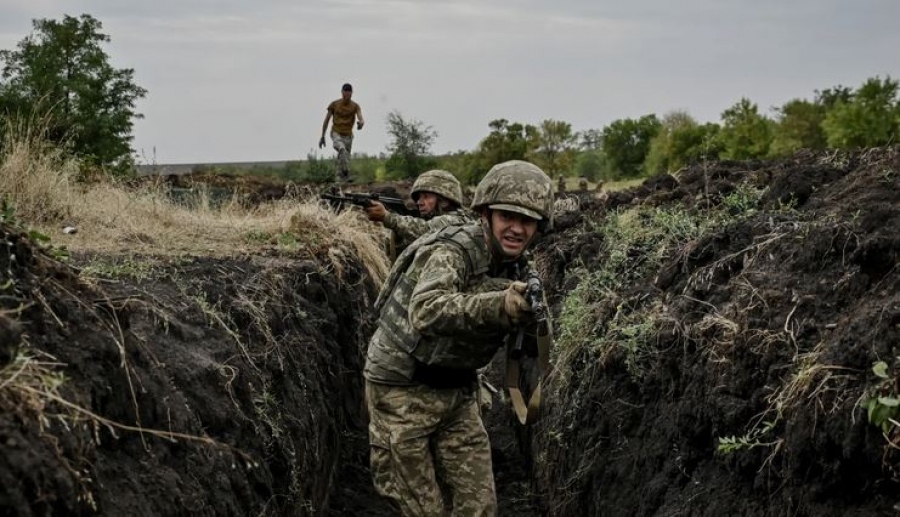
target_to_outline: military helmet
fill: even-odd
[[[415,181],[411,190],[410,195],[414,201],[418,199],[418,193],[423,192],[430,192],[441,196],[461,206],[463,203],[463,197],[460,183],[452,173],[444,170],[430,170],[420,174]]]
[[[476,211],[486,208],[515,212],[540,221],[547,226],[552,225],[552,210],[554,199],[551,179],[537,166],[525,161],[511,160],[493,166],[476,188],[473,199],[472,209]]]

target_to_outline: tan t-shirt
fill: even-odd
[[[332,131],[344,136],[352,135],[353,124],[356,122],[356,117],[360,107],[357,103],[351,100],[345,103],[343,99],[338,99],[329,104],[327,110],[333,116]]]

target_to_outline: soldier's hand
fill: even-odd
[[[324,148],[326,144],[326,141],[324,136],[322,137],[321,137],[318,144],[319,148]]]
[[[360,130],[363,128],[364,122],[362,121],[357,121],[357,129]]]
[[[506,291],[504,302],[504,310],[513,325],[517,325],[522,323],[532,316],[531,306],[523,296],[526,291],[527,286],[526,282],[516,281],[510,284]]]
[[[368,205],[364,209],[370,221],[381,222],[385,219],[386,215],[386,210],[383,204],[377,201],[373,201]]]

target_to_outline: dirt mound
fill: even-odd
[[[0,256],[0,285],[12,286],[2,296],[3,310],[15,312],[23,332],[21,352],[13,364],[0,371],[0,439],[5,453],[0,457],[0,507],[5,515],[65,514],[144,515],[214,515],[346,513],[365,495],[368,474],[353,472],[366,428],[361,401],[361,343],[367,334],[362,316],[373,298],[372,287],[356,269],[348,268],[341,279],[315,263],[276,256],[237,257],[223,260],[189,258],[163,262],[150,258],[90,257],[118,273],[94,286],[85,285],[74,272],[35,249],[23,235],[3,226],[6,249]],[[135,260],[147,266],[138,277],[127,272]],[[362,481],[363,495],[346,484]]]
[[[549,515],[891,515],[900,498],[900,426],[867,414],[865,402],[879,396],[898,397],[900,372],[900,147],[857,153],[802,153],[780,162],[728,162],[700,165],[610,198],[602,210],[580,215],[580,222],[544,239],[540,255],[545,273],[559,289],[553,292],[557,314],[566,307],[552,386],[552,410],[532,443],[536,466],[533,488]],[[881,377],[872,370],[882,360],[888,367]]]
[[[236,198],[249,205],[253,205],[281,199],[289,195],[298,196],[310,195],[335,188],[334,184],[299,183],[285,180],[277,177],[247,174],[243,175],[203,172],[191,174],[164,176],[144,176],[132,182],[132,186],[141,187],[163,183],[167,188],[177,191],[200,191],[205,190],[219,198]],[[396,197],[407,200],[412,186],[412,181],[391,181],[342,185],[341,190],[348,192],[376,193],[385,197]]]

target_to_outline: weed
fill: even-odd
[[[748,184],[740,184],[736,190],[724,198],[722,203],[727,210],[733,214],[743,213],[748,215],[756,212],[759,202],[762,197],[764,190],[757,189]]]
[[[273,238],[273,234],[267,231],[260,230],[256,229],[250,229],[245,234],[245,239],[248,243],[253,244],[268,244],[272,242]]]
[[[771,432],[777,424],[777,421],[766,421],[761,428],[753,429],[743,436],[718,437],[718,442],[717,451],[724,454],[730,454],[739,450],[750,449],[757,447],[767,447],[779,445],[779,440],[767,442],[761,441],[761,438]]]
[[[281,416],[283,411],[268,386],[264,386],[262,390],[253,396],[253,404],[256,415],[270,430],[272,439],[280,439],[284,434],[283,424]]]
[[[900,395],[897,391],[897,383],[888,373],[888,364],[882,360],[873,365],[872,370],[876,377],[882,380],[877,385],[873,387],[861,401],[860,405],[867,410],[867,415],[869,423],[880,428],[889,442],[894,443],[890,436],[892,432],[897,433],[900,437],[900,424],[896,421],[900,420]]]
[[[604,235],[605,249],[598,268],[591,271],[582,270],[582,280],[565,298],[559,320],[559,335],[555,352],[556,363],[565,362],[579,347],[588,347],[603,364],[616,350],[623,351],[628,371],[637,378],[643,376],[645,360],[653,356],[653,338],[662,309],[660,304],[646,304],[645,298],[628,295],[629,286],[652,274],[689,242],[697,239],[719,224],[718,219],[690,212],[682,208],[650,208],[642,207],[610,214],[603,222],[594,224],[594,230]]]
[[[151,261],[138,258],[127,254],[126,256],[113,258],[93,258],[86,264],[82,268],[82,275],[89,277],[97,277],[114,279],[126,277],[141,281],[154,278],[157,273],[157,266]]]

